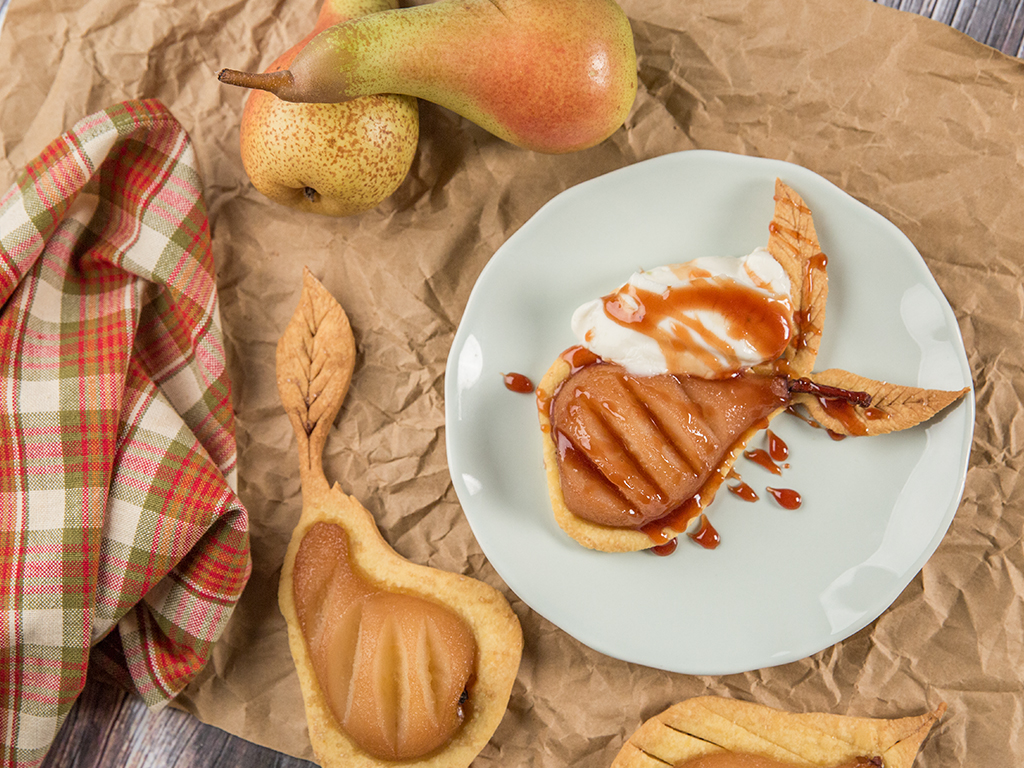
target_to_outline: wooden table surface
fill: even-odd
[[[882,5],[916,13],[947,24],[990,46],[1012,56],[1024,57],[1024,0],[873,0]]]
[[[200,722],[188,714],[171,708],[155,714],[149,712],[138,697],[98,680],[91,680],[70,714],[43,764],[44,768],[219,768],[315,768],[315,764],[296,759],[244,741]],[[941,21],[1009,55],[1024,57],[1024,0],[874,0],[881,4]],[[9,1],[0,0],[0,24]]]

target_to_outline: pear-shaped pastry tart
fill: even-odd
[[[793,713],[753,703],[713,696],[702,696],[682,701],[646,721],[627,740],[610,768],[812,768],[910,768],[926,736],[945,711],[944,704],[925,714],[892,719],[847,716],[824,713]]]
[[[810,209],[796,192],[778,180],[767,246],[744,261],[745,277],[724,279],[708,271],[713,260],[697,261],[639,274],[619,290],[581,308],[573,319],[585,329],[583,344],[569,349],[557,358],[537,386],[538,415],[544,442],[544,462],[553,512],[560,527],[585,547],[610,552],[648,549],[670,541],[689,528],[712,501],[751,439],[779,414],[793,406],[805,406],[812,420],[837,435],[875,435],[916,426],[958,400],[967,390],[953,392],[892,385],[839,370],[812,372],[822,334],[828,290],[827,261],[817,239]],[[700,371],[657,373],[602,359],[589,347],[593,334],[604,334],[623,359],[637,360],[637,348],[657,345],[666,365],[692,366]],[[749,350],[750,364],[743,364],[736,350]]]
[[[288,626],[289,643],[301,683],[311,743],[319,762],[326,768],[363,768],[385,765],[455,768],[468,766],[489,740],[505,712],[522,653],[522,630],[506,599],[482,581],[409,562],[387,545],[368,510],[324,476],[322,454],[326,438],[348,389],[355,362],[355,342],[344,310],[306,269],[300,304],[277,347],[277,374],[280,397],[297,436],[303,499],[301,516],[288,548],[280,580],[279,603]]]

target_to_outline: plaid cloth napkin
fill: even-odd
[[[83,119],[27,166],[0,201],[0,704],[3,766],[31,766],[40,763],[82,688],[90,661],[133,686],[151,708],[168,703],[202,667],[251,573],[247,515],[234,490],[236,463],[234,420],[221,333],[208,224],[196,160],[188,135],[158,101],[125,102]]]

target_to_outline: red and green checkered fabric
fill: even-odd
[[[247,513],[235,493],[236,450],[233,409],[222,341],[209,228],[196,158],[188,135],[159,102],[134,100],[89,116],[46,148],[0,200],[0,708],[3,766],[31,766],[40,763],[83,686],[89,662],[120,671],[152,708],[168,703],[202,667],[240,596],[251,570]]]

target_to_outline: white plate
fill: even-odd
[[[829,257],[830,288],[823,339],[816,368],[840,367],[878,380],[952,390],[972,386],[970,372],[956,319],[919,253],[895,226],[813,172],[785,162],[694,150],[641,162],[571,188],[548,203],[497,251],[474,286],[448,360],[445,385],[448,462],[455,488],[477,540],[498,573],[526,604],[587,646],[612,657],[670,671],[695,674],[728,674],[771,666],[807,657],[855,633],[880,615],[916,575],[942,539],[958,507],[965,478],[974,423],[973,392],[939,420],[899,434],[839,441],[787,414],[775,419],[772,428],[790,447],[789,465],[780,480],[744,458],[736,468],[762,499],[750,504],[723,490],[707,512],[722,541],[716,550],[706,550],[683,536],[674,555],[598,553],[583,548],[564,534],[554,521],[547,494],[534,396],[512,393],[503,384],[504,372],[523,373],[536,383],[558,354],[575,342],[568,323],[577,305],[617,288],[635,268],[685,261],[703,255],[744,255],[767,241],[776,176],[800,193],[811,208],[822,247]],[[789,512],[766,497],[765,485],[787,486],[802,493],[803,507]]]

